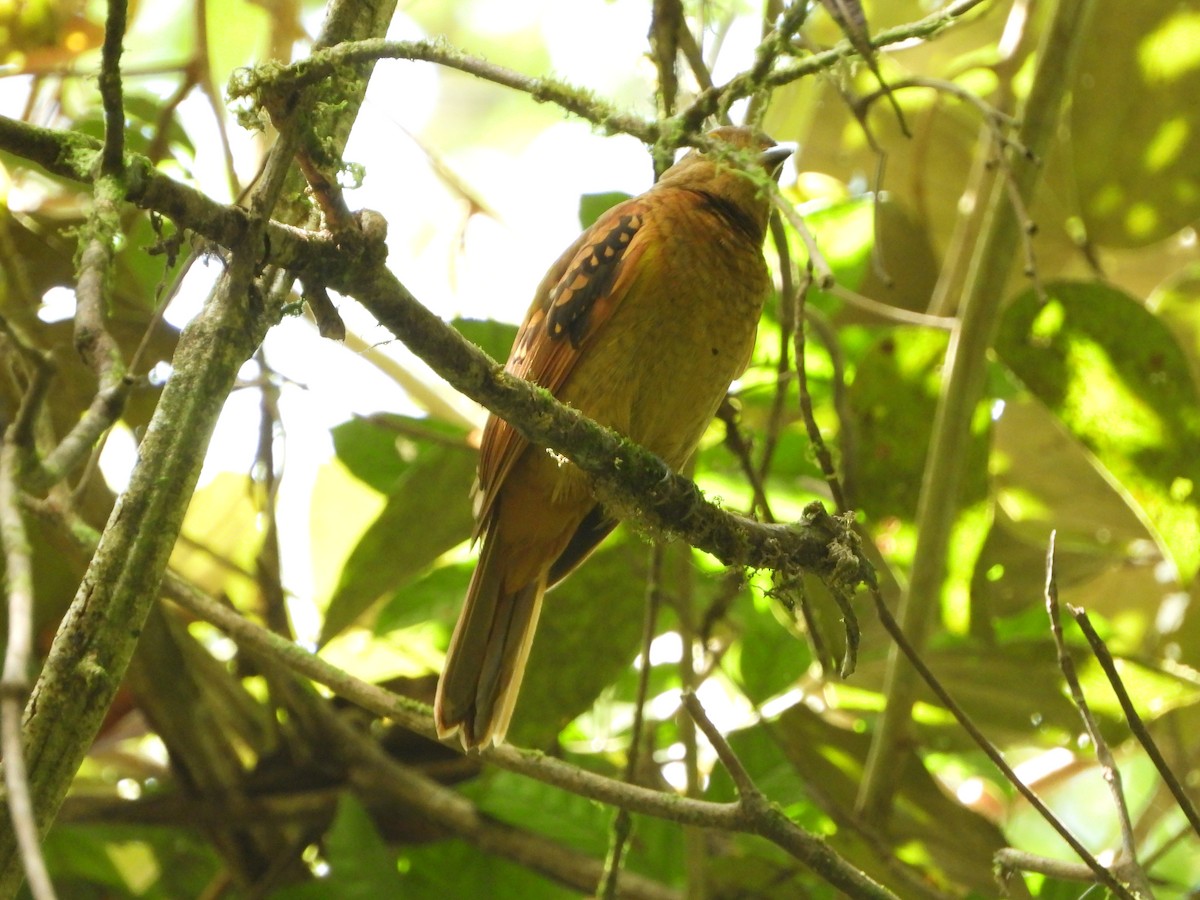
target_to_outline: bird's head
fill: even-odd
[[[707,136],[713,144],[709,150],[693,149],[667,170],[659,180],[658,186],[697,191],[734,205],[760,226],[760,233],[764,233],[770,209],[770,197],[763,178],[777,179],[784,162],[794,151],[793,145],[779,144],[761,132],[742,126],[723,126],[709,132]]]

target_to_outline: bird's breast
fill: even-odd
[[[744,370],[753,348],[758,319],[769,283],[760,248],[720,225],[719,220],[706,210],[691,208],[663,218],[657,223],[660,233],[640,261],[640,270],[626,297],[580,359],[560,397],[598,421],[617,429],[679,468],[692,453],[732,380]]]

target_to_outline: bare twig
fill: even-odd
[[[751,443],[744,434],[739,423],[739,411],[728,396],[718,409],[715,417],[725,425],[724,447],[733,455],[751,488],[752,498],[749,513],[754,516],[756,509],[761,521],[772,523],[777,521],[772,513],[766,493],[763,477],[751,458]]]
[[[792,318],[798,324],[794,334],[796,365],[801,413],[806,426],[808,436],[835,504],[839,511],[846,512],[847,507],[831,454],[817,425],[811,396],[808,386],[806,359],[806,329],[805,325],[807,296],[812,283],[812,269],[810,265],[807,269],[800,285],[794,296],[794,312]]]
[[[680,0],[653,0],[650,29],[647,36],[652,59],[658,75],[656,91],[660,117],[670,116],[675,108],[679,85],[677,67],[680,33],[685,27],[684,13]]]
[[[988,758],[1021,795],[1061,837],[1090,870],[1098,881],[1123,900],[1136,900],[1135,895],[1095,858],[1045,804],[1035,792],[1022,781],[997,749],[953,698],[916,651],[887,607],[878,589],[870,588],[879,618],[900,652],[938,699]]]
[[[852,896],[870,898],[893,896],[836,855],[823,841],[803,831],[772,807],[762,819],[736,804],[717,803],[667,794],[597,775],[545,755],[502,745],[484,750],[481,757],[495,765],[597,801],[682,824],[752,833],[765,837],[806,864],[828,882],[850,892]],[[426,706],[355,678],[297,645],[239,616],[236,612],[202,595],[170,574],[164,584],[173,599],[194,614],[218,627],[244,648],[264,654],[378,715],[384,716],[417,733],[436,740],[431,711]]]
[[[1127,722],[1136,737],[1154,764],[1197,836],[1200,836],[1200,814],[1161,752],[1136,709],[1118,673],[1115,662],[1107,647],[1092,625],[1085,610],[1068,606],[1068,610],[1084,634],[1097,660],[1105,674],[1117,698]]]
[[[790,201],[780,193],[778,186],[772,183],[768,186],[772,193],[775,208],[780,211],[801,238],[810,257],[806,263],[819,289],[828,290],[836,283],[831,269],[820,250],[814,237],[801,216]]]
[[[940,316],[908,310],[878,301],[837,284],[834,284],[825,289],[831,294],[851,306],[885,321],[908,325],[913,325],[947,331],[951,330],[956,320],[950,316]]]
[[[279,409],[279,386],[273,379],[261,346],[255,354],[261,373],[259,434],[253,478],[262,486],[262,494],[259,504],[259,514],[265,521],[263,540],[255,562],[255,580],[258,587],[263,619],[273,631],[290,638],[294,637],[287,611],[281,571],[281,556],[277,515],[278,465],[275,456],[275,444],[277,437],[282,437],[282,422]]]
[[[803,280],[795,295],[795,311],[793,318],[797,325],[794,336],[796,368],[800,406],[809,439],[838,510],[845,516],[851,516],[828,448],[817,424],[808,385],[806,362],[806,303],[808,291],[812,283],[811,260]],[[842,614],[846,640],[845,651],[840,668],[841,678],[848,678],[856,668],[860,631],[856,615],[850,602],[851,592],[834,589],[831,593]]]
[[[43,401],[55,371],[50,355],[39,349],[18,325],[0,314],[0,338],[6,338],[8,344],[16,350],[17,356],[24,360],[28,368],[28,381],[19,406],[8,431],[7,439],[22,448],[30,464],[34,458],[34,426]]]
[[[775,388],[766,428],[763,437],[756,483],[761,484],[768,476],[782,427],[787,401],[788,389],[792,375],[790,353],[795,322],[795,267],[789,253],[786,231],[778,214],[772,213],[770,220],[770,233],[780,261],[780,286],[778,312],[780,331]]]
[[[682,698],[683,704],[689,715],[699,727],[714,749],[737,789],[741,801],[752,806],[769,804],[769,800],[754,784],[752,779],[721,732],[708,717],[701,704],[693,691],[685,690]]]
[[[657,621],[661,598],[660,586],[664,549],[659,541],[652,546],[646,594],[641,647],[642,666],[639,675],[625,774],[626,783],[636,783],[644,724],[645,704],[647,700],[651,670],[650,649],[657,631]],[[607,900],[614,900],[618,895],[618,887],[626,847],[632,831],[632,816],[626,808],[619,808],[615,814],[611,831],[610,844],[599,886],[596,895]]]
[[[30,794],[22,737],[22,715],[29,688],[29,669],[32,651],[34,611],[32,552],[19,505],[17,478],[19,447],[13,442],[11,427],[0,445],[0,543],[4,557],[8,628],[2,676],[0,680],[0,751],[2,755],[7,804],[25,874],[34,900],[52,900],[55,895],[41,850],[36,814]]]
[[[1137,850],[1130,816],[1123,789],[1121,774],[1088,704],[1063,638],[1055,565],[1055,534],[1052,530],[1047,547],[1045,600],[1059,663],[1073,701],[1078,709],[1093,744],[1104,778],[1110,789],[1120,828],[1121,840],[1121,857],[1114,864],[1137,891],[1148,897],[1153,896],[1146,874],[1137,861]]]
[[[123,39],[126,27],[126,0],[108,0],[108,10],[105,23],[105,35],[102,48],[101,68],[98,85],[104,111],[105,126],[104,133],[104,150],[101,160],[101,174],[112,176],[120,174],[124,166],[124,141],[125,123],[120,65]]]
[[[994,862],[1002,873],[1034,872],[1060,879],[1084,882],[1094,881],[1094,874],[1090,868],[1082,863],[1052,859],[1012,848],[1002,848],[995,853]]]

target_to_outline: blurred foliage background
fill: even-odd
[[[1120,846],[1117,819],[1079,715],[1066,695],[1044,606],[1046,540],[1057,530],[1059,593],[1097,621],[1152,735],[1193,797],[1200,779],[1200,401],[1200,106],[1200,7],[1193,0],[1097,1],[1037,199],[1021,218],[1035,225],[997,292],[1005,298],[965,464],[947,572],[924,660],[1089,850],[1108,861]],[[919,697],[912,739],[890,762],[895,800],[886,823],[859,820],[854,805],[883,695],[888,640],[864,602],[859,670],[842,682],[815,649],[786,589],[676,544],[664,549],[657,584],[664,603],[648,664],[639,653],[651,546],[625,527],[548,599],[509,740],[618,778],[624,772],[639,665],[651,665],[647,746],[638,781],[715,800],[734,798],[731,781],[679,710],[681,686],[692,685],[756,782],[788,815],[901,896],[996,896],[992,854],[1006,846],[1065,861],[1074,855],[998,774],[930,694]],[[303,315],[275,327],[229,399],[171,567],[210,595],[293,635],[351,673],[427,702],[471,571],[469,494],[482,411],[444,385],[352,302],[341,303],[348,341],[323,341]],[[1050,2],[985,1],[933,37],[890,46],[877,60],[912,134],[885,100],[855,108],[879,83],[862,62],[846,61],[773,91],[762,124],[778,140],[799,144],[783,190],[812,230],[837,286],[809,292],[805,365],[815,412],[892,603],[908,581],[929,436],[985,184],[1005,174],[981,110],[1013,111],[1027,92]],[[329,768],[262,669],[215,630],[166,605],[150,619],[128,680],[46,844],[51,874],[65,897],[560,897],[580,892],[464,834],[449,834]],[[422,62],[381,63],[345,157],[363,169],[350,201],[388,218],[390,264],[414,294],[500,360],[543,270],[603,208],[650,185],[650,156],[633,137],[608,137],[529,96]],[[266,139],[238,128],[221,95],[235,67],[305,55],[322,11],[306,1],[133,4],[124,63],[129,146],[170,175],[230,203],[254,177]],[[647,55],[649,0],[416,0],[400,5],[391,37],[431,37],[531,75],[553,74],[641,115],[655,114],[655,70]],[[90,194],[0,152],[0,312],[57,360],[49,426],[62,434],[89,405],[96,380],[71,349],[75,240]],[[124,215],[110,318],[115,337],[147,378],[89,466],[67,485],[77,512],[100,529],[126,479],[180,328],[195,313],[221,266],[213,254],[162,253],[162,226],[132,210]],[[694,460],[695,481],[726,507],[786,521],[829,493],[809,445],[790,364],[790,314],[769,303],[754,360]],[[103,3],[0,1],[0,112],[54,129],[102,134],[96,81]],[[767,841],[638,817],[627,868],[689,897],[835,896],[834,891]],[[447,784],[482,814],[603,860],[612,812],[589,801],[412,740],[376,721],[369,733],[398,758]],[[1139,852],[1161,897],[1189,897],[1200,888],[1200,843],[1147,759],[1082,639],[1068,622],[1066,637],[1094,712],[1124,777]],[[763,29],[761,4],[686,2],[685,19],[717,84],[750,66]],[[39,646],[47,647],[88,562],[52,525],[32,520]],[[922,19],[938,6],[926,0],[863,3],[873,34]],[[831,656],[840,651],[839,611],[818,583],[801,585]],[[843,41],[838,23],[814,6],[800,34],[805,49]],[[1080,896],[1080,885],[1031,874],[1013,890],[1047,898]],[[0,416],[11,417],[21,394],[9,372],[0,381]],[[804,261],[803,243],[789,230],[790,259]],[[684,67],[683,94],[698,90]]]

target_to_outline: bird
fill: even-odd
[[[775,179],[793,149],[747,127],[725,126],[709,132],[708,151],[690,149],[646,192],[606,211],[565,250],[541,281],[506,362],[506,370],[550,391],[560,401],[645,447],[678,472],[687,463],[732,383],[747,367],[771,279],[761,250],[771,210],[766,178]],[[434,718],[439,739],[457,735],[467,752],[503,742],[512,716],[545,593],[582,563],[618,522],[593,498],[585,473],[557,455],[529,443],[506,421],[493,414],[486,422],[480,442],[474,539],[483,543],[451,641],[435,697]]]

